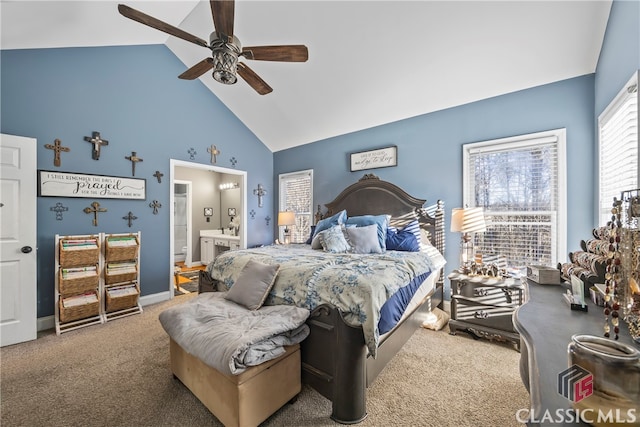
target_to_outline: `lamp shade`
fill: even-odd
[[[467,233],[476,232],[484,232],[486,228],[484,217],[483,209],[479,207],[475,207],[473,208],[455,208],[452,210],[451,225],[451,232],[458,232]]]
[[[295,225],[295,213],[291,211],[282,211],[278,213],[278,225],[280,226],[284,226]]]

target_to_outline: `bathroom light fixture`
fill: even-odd
[[[236,182],[230,182],[228,183],[222,183],[219,185],[219,189],[222,190],[227,190],[239,188],[239,184]]]

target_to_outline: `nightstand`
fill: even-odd
[[[455,271],[448,276],[451,287],[451,319],[449,323],[450,334],[455,335],[458,330],[466,331],[476,337],[486,338],[492,340],[508,341],[513,343],[516,350],[520,351],[520,337],[513,325],[512,317],[514,310],[526,301],[526,284],[521,279],[466,275]]]

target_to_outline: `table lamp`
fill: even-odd
[[[290,235],[290,231],[287,226],[295,225],[295,213],[292,211],[282,211],[278,213],[278,226],[284,226],[285,228],[283,234],[283,244],[289,244],[291,240]]]
[[[474,259],[474,249],[473,238],[469,233],[482,232],[486,231],[486,226],[483,211],[481,207],[467,208],[455,208],[452,210],[451,231],[463,233],[461,241],[460,258],[460,264],[461,272],[466,274],[470,271],[472,263]]]

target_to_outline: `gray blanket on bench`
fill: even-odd
[[[300,307],[282,305],[264,306],[258,310],[252,311],[225,299],[223,292],[211,292],[201,294],[187,302],[170,308],[160,313],[159,319],[164,329],[172,339],[186,351],[220,372],[235,375],[240,374],[248,368],[278,357],[285,352],[284,346],[293,345],[302,341],[309,335],[309,329],[305,322],[309,315],[309,311]]]

